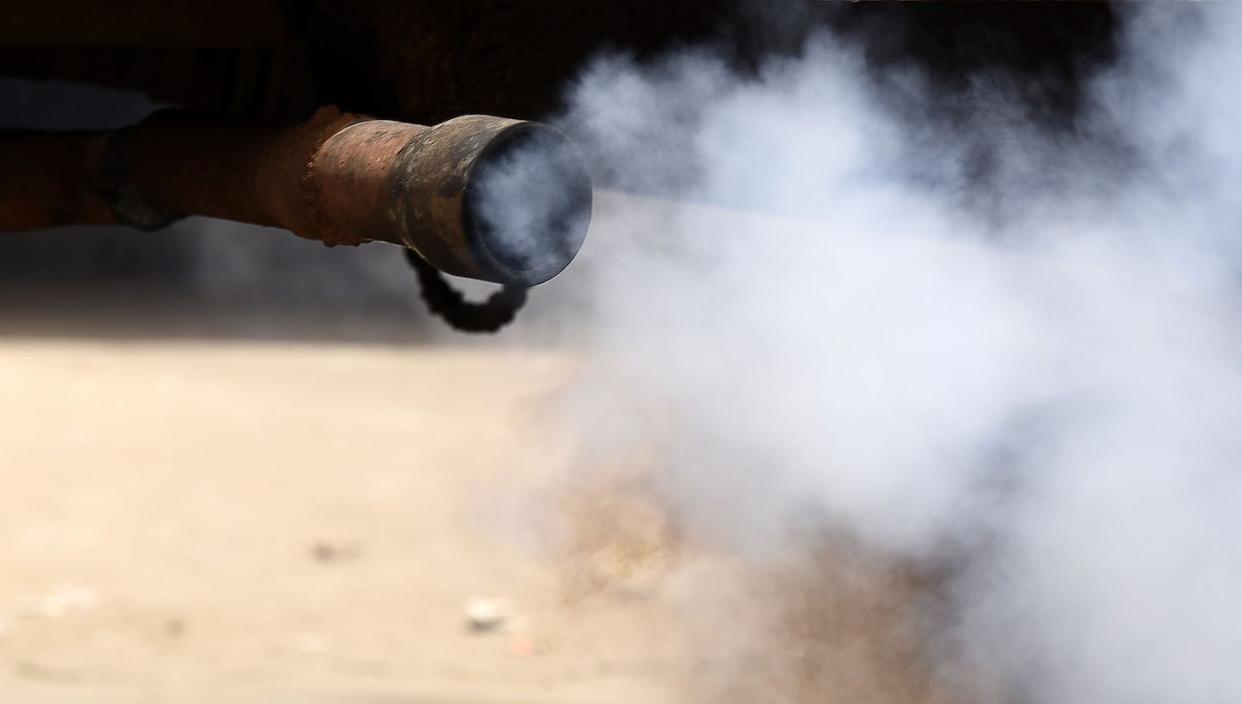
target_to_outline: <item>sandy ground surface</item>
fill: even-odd
[[[0,704],[295,702],[406,704],[660,704],[665,702],[719,704],[854,702],[862,704],[942,704],[959,700],[936,680],[923,651],[925,606],[936,607],[936,578],[894,565],[791,515],[789,539],[741,553],[708,531],[687,530],[641,479],[680,471],[656,450],[633,457],[588,457],[577,467],[546,423],[549,409],[581,360],[526,344],[539,337],[540,306],[562,302],[575,311],[583,294],[562,278],[538,289],[515,334],[498,340],[456,337],[422,311],[402,260],[383,249],[331,250],[276,233],[211,222],[187,223],[203,229],[192,285],[160,279],[80,284],[74,269],[47,276],[33,264],[24,279],[0,287]],[[667,206],[610,197],[597,202],[599,222],[618,224],[591,236],[604,244],[671,218]],[[505,627],[479,634],[466,627],[465,605],[474,597],[504,600]],[[737,223],[738,213],[697,209],[704,228]]]
[[[8,329],[0,337],[0,702],[661,702],[677,700],[684,660],[671,602],[658,596],[565,598],[565,568],[543,550],[520,493],[557,481],[515,450],[536,441],[538,431],[528,421],[570,362],[553,354],[482,346],[79,336]],[[505,598],[510,619],[496,632],[474,633],[466,627],[463,606],[473,596]]]

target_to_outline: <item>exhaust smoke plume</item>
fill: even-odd
[[[915,73],[892,69],[879,92],[856,54],[825,36],[813,37],[797,57],[769,60],[755,75],[737,73],[705,51],[640,65],[621,56],[601,59],[581,78],[562,124],[589,145],[607,182],[671,200],[616,196],[601,200],[583,258],[548,290],[591,301],[590,310],[548,314],[559,340],[581,353],[583,369],[561,399],[556,427],[583,468],[633,459],[683,541],[770,574],[791,575],[790,564],[812,576],[783,591],[770,579],[755,611],[783,613],[754,629],[739,611],[694,619],[705,658],[782,652],[784,686],[746,689],[761,673],[757,661],[743,661],[705,698],[716,701],[1242,702],[1242,513],[1242,330],[1238,322],[1242,171],[1242,12],[1221,2],[1208,8],[1148,7],[1128,16],[1119,58],[1092,77],[1075,129],[1049,129],[1031,122],[1004,80],[980,80],[970,92],[970,124],[947,125],[917,111],[939,100]],[[692,601],[707,602],[728,589],[718,576],[701,577],[688,567],[676,582]],[[831,612],[809,646],[796,635],[814,627],[817,610]],[[990,157],[981,177],[974,157]]]

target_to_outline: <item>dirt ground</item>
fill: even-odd
[[[602,457],[578,467],[548,413],[584,360],[537,345],[533,335],[475,339],[449,334],[416,305],[408,272],[392,251],[311,249],[285,235],[209,222],[195,241],[203,276],[184,300],[166,280],[77,287],[79,272],[0,284],[0,629],[0,704],[214,703],[546,704],[941,704],[965,701],[939,674],[943,655],[928,659],[927,607],[936,612],[936,583],[795,521],[789,540],[758,560],[690,535],[641,478],[679,471],[658,457]],[[600,220],[643,229],[670,216],[666,205],[602,198]],[[538,329],[540,304],[578,298],[557,281],[540,288],[520,323]],[[501,627],[472,631],[467,611],[500,612]],[[698,209],[705,229],[739,215]],[[626,234],[602,228],[597,243]]]
[[[538,430],[528,420],[571,362],[555,354],[487,345],[388,344],[72,334],[9,325],[0,343],[0,702],[417,702],[421,703],[662,702],[678,700],[686,659],[671,601],[658,595],[566,599],[564,567],[548,555],[525,492],[555,489],[556,476],[513,450],[537,442]],[[464,609],[471,598],[499,599],[506,623],[486,633],[470,630]]]

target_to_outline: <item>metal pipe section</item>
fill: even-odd
[[[590,220],[591,181],[579,151],[560,131],[542,124],[487,116],[462,116],[431,127],[360,117],[325,107],[304,123],[281,127],[228,123],[178,112],[159,113],[133,128],[110,133],[0,135],[0,172],[10,175],[0,185],[0,230],[30,229],[70,224],[120,223],[153,230],[185,215],[202,215],[282,228],[332,246],[382,241],[409,247],[442,272],[517,286],[533,286],[552,278],[570,263],[583,243]]]
[[[109,224],[117,222],[106,199],[94,190],[93,184],[102,164],[108,141],[107,135],[84,133],[20,133],[0,131],[0,230],[16,231],[45,228],[74,224]]]

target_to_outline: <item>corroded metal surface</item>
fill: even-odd
[[[536,285],[557,274],[573,259],[585,235],[590,213],[590,179],[575,148],[554,128],[521,121],[478,115],[460,117],[432,127],[368,118],[325,107],[304,123],[282,126],[232,123],[178,112],[160,113],[134,127],[114,133],[12,134],[0,140],[0,158],[10,173],[31,175],[0,188],[0,230],[29,229],[71,224],[116,222],[153,230],[183,215],[202,215],[282,228],[331,246],[380,241],[407,246],[443,272],[515,285]],[[498,207],[480,187],[480,174],[499,174],[516,165],[523,170],[517,175],[545,189],[536,201],[510,188]],[[538,231],[508,225],[503,208],[522,209],[521,223],[536,222]]]

